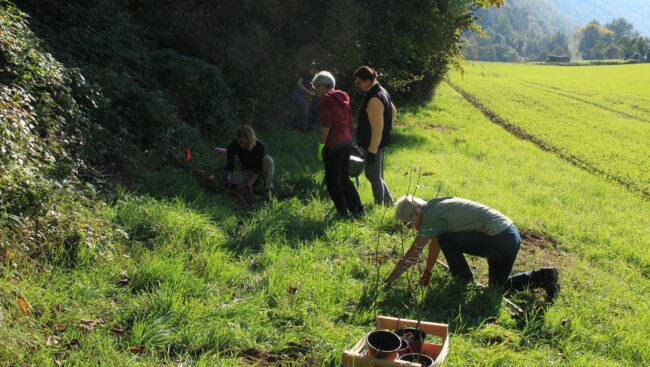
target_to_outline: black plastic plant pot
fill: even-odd
[[[420,363],[422,367],[429,367],[433,365],[434,363],[434,359],[424,354],[416,353],[408,353],[410,354],[405,354],[397,358],[401,361]]]
[[[394,333],[386,330],[374,330],[367,335],[368,355],[376,358],[389,359],[395,359],[397,356],[397,351],[401,345],[401,338]]]
[[[409,347],[409,353],[422,353],[423,349],[424,341],[426,337],[426,333],[419,329],[413,328],[405,328],[396,330],[396,334],[407,342]]]

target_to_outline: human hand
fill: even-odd
[[[432,272],[428,270],[425,270],[420,278],[420,284],[423,285],[427,285],[429,282],[431,278],[432,274]]]
[[[251,188],[249,185],[245,184],[241,184],[237,186],[237,192],[239,195],[243,195],[247,194],[251,192]]]
[[[376,157],[376,155],[375,153],[367,152],[365,158],[366,165],[367,164],[372,165],[375,161]]]

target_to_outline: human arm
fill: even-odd
[[[227,180],[231,180],[234,174],[235,158],[236,155],[238,151],[238,147],[239,147],[236,141],[232,141],[227,147],[227,161],[226,166],[227,176]]]
[[[318,110],[319,112],[320,130],[318,150],[317,152],[319,160],[322,160],[322,151],[327,140],[332,124],[332,112],[331,99],[326,95],[320,97]]]
[[[427,237],[418,236],[414,241],[413,245],[409,249],[404,255],[398,262],[395,267],[390,274],[384,281],[385,286],[391,286],[394,281],[404,272],[410,267],[417,262],[419,255],[422,251],[428,239]]]
[[[321,126],[320,131],[320,137],[318,146],[317,151],[317,157],[321,162],[323,158],[323,148],[324,150],[326,140],[329,133],[330,128],[329,127]]]
[[[249,179],[246,183],[246,184],[251,192],[252,190],[252,188],[255,183],[258,179],[260,175],[259,173],[255,173],[251,175]]]
[[[432,268],[436,263],[440,252],[440,248],[439,243],[437,238],[432,238],[430,242],[428,252],[427,259],[424,272],[420,279],[420,284],[428,284],[430,280],[432,273]]]
[[[320,131],[320,138],[319,143],[324,145],[326,142],[327,138],[329,134],[330,128],[329,126],[321,126]]]
[[[369,153],[376,154],[382,139],[382,135],[384,124],[384,119],[383,115],[384,111],[384,106],[378,98],[374,97],[369,100],[367,108],[368,117],[371,129],[371,133],[370,142],[367,150]]]
[[[311,90],[310,90],[304,86],[303,81],[304,81],[303,77],[298,77],[296,81],[296,85],[300,91],[301,90],[304,93],[308,95],[314,96],[315,94],[315,92]]]

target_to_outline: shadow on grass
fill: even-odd
[[[379,288],[374,285],[365,287],[357,303],[355,315],[359,316],[373,314],[383,315],[408,319],[418,319],[431,322],[444,323],[450,325],[450,332],[457,333],[464,333],[483,324],[487,321],[496,319],[500,315],[502,304],[501,292],[495,290],[478,288],[472,285],[467,285],[448,279],[428,289],[413,286],[405,287],[394,286],[388,289]]]
[[[414,132],[404,129],[402,129],[395,133],[392,145],[388,149],[388,153],[397,152],[404,150],[412,151],[415,150],[419,150],[424,153],[431,145],[431,141],[424,136],[413,131]]]
[[[293,247],[304,241],[312,240],[324,234],[329,224],[322,212],[322,207],[317,205],[307,207],[303,207],[301,201],[294,199],[275,202],[271,205],[266,205],[257,211],[251,214],[247,221],[240,220],[236,229],[230,235],[230,239],[224,246],[235,254],[239,255],[251,252],[260,252],[266,243],[281,243]]]

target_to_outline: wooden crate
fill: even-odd
[[[381,359],[374,358],[367,355],[366,340],[365,334],[350,350],[343,351],[342,367],[368,367],[372,366],[383,367],[422,367],[419,363],[395,360]],[[421,321],[420,324],[420,329],[426,333],[429,340],[431,336],[439,336],[443,341],[439,344],[425,341],[423,353],[435,358],[434,367],[438,367],[443,364],[449,350],[448,325]],[[376,321],[378,329],[387,329],[393,331],[403,328],[417,326],[417,321],[383,316],[377,316]]]

